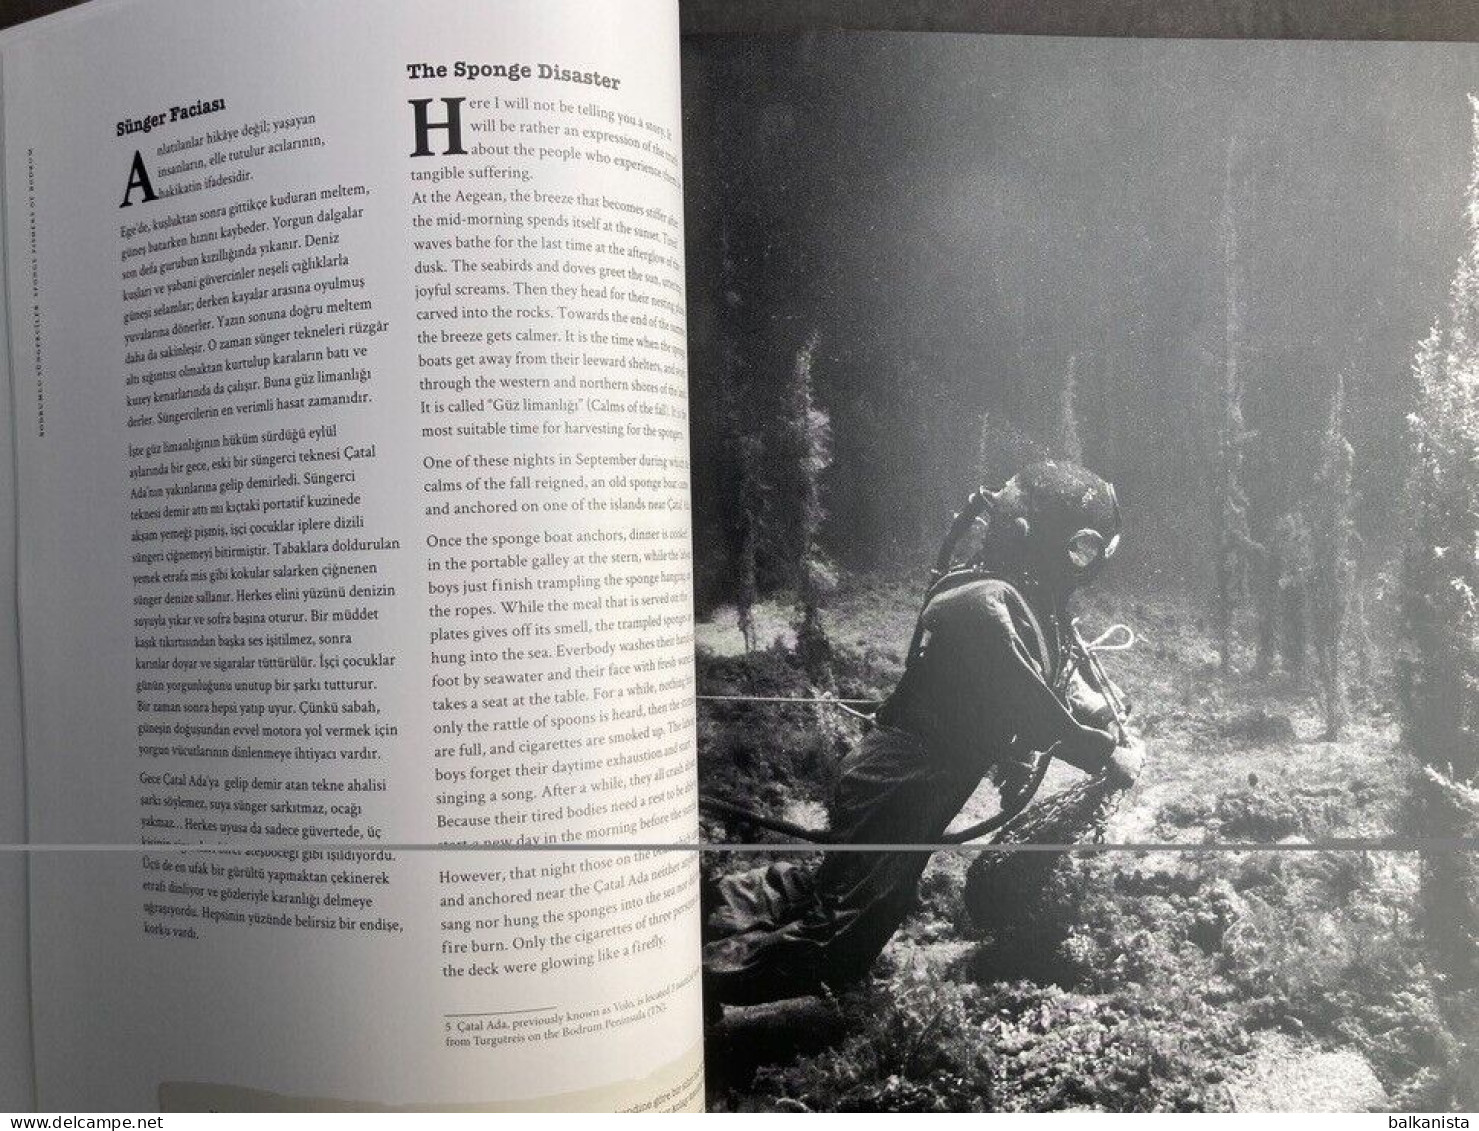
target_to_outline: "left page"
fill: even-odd
[[[6,166],[12,285],[36,293],[10,315],[30,331],[19,342],[20,559],[28,747],[38,1102],[48,1108],[434,1107],[692,1108],[701,1102],[696,857],[644,848],[695,840],[676,11],[672,3],[229,3],[139,2],[80,8],[15,39],[5,54]]]

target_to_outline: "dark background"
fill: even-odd
[[[1479,40],[1479,10],[1465,0],[679,0],[684,33],[750,33],[842,28],[982,32],[1020,34],[1177,37]]]
[[[1479,9],[1467,0],[1122,0],[790,0],[680,0],[684,33],[745,33],[833,28],[911,29],[1071,35],[1479,40]],[[7,26],[76,5],[76,0],[6,0],[0,7],[0,26]]]
[[[1370,39],[1479,41],[1479,7],[1468,0],[973,0],[680,0],[682,30],[692,34],[741,34],[839,28],[958,31],[1024,34],[1176,37]],[[77,5],[77,0],[3,0],[0,4],[0,26],[7,26]]]

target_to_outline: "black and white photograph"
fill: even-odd
[[[0,1124],[194,1131],[240,1112],[292,1128],[368,1114],[421,1127],[478,1113],[923,1113],[1240,1115],[1282,1127],[1338,1112],[1396,1131],[1462,1131],[1479,1108],[1479,8],[1449,0],[59,0],[0,2]]]
[[[1455,1111],[1473,1107],[1479,1040],[1473,838],[1479,830],[1475,609],[1479,542],[1479,69],[1470,47],[1415,44],[1171,41],[840,33],[685,41],[684,101],[701,807],[705,837],[704,975],[711,1110],[1064,1111]]]

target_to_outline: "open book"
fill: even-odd
[[[1443,300],[1461,218],[1463,49],[837,37],[681,46],[672,1],[98,0],[0,37],[6,396],[0,400],[0,1109],[703,1109],[708,1022],[711,1102],[723,1106],[1361,1106],[1417,1095],[1447,1104],[1436,1037],[1348,1037],[1395,1002],[1437,1001],[1406,965],[1418,944],[1395,925],[1417,904],[1414,857],[1301,870],[1322,837],[1393,836],[1405,779],[1381,682],[1380,616],[1360,603],[1386,560],[1354,531],[1396,529],[1378,488],[1401,480],[1402,412],[1352,366],[1401,370]],[[1324,204],[1354,183],[1398,279],[1350,281],[1365,218],[1330,226]],[[1278,966],[1296,904],[1299,891],[1343,964]],[[1205,839],[1288,847],[1289,865],[1200,863],[1177,849]],[[1366,994],[1314,1036],[1295,989],[1321,980]],[[1066,597],[1115,562],[1123,523],[1130,571],[1076,622]],[[1273,1095],[1270,1064],[1345,1083],[1338,1100]],[[1168,752],[1140,801],[1116,810],[1141,765],[1137,717]],[[1147,849],[1122,866],[1065,851],[1096,836]],[[1313,91],[1356,119],[1280,124]],[[1217,559],[1211,620],[1176,602]],[[1370,566],[1334,599],[1321,554]],[[1059,845],[1059,854],[941,853],[1016,840]],[[1039,1067],[1058,1057],[1087,1083],[1050,1090]],[[1352,742],[1350,758],[1308,754],[1318,728]],[[1371,507],[1356,516],[1348,434]],[[1111,654],[1142,636],[1141,678]],[[1171,515],[1135,544],[1135,510]],[[1072,911],[1043,912],[1040,894],[1073,890]]]

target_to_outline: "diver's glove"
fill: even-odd
[[[1145,755],[1145,746],[1143,740],[1137,735],[1129,734],[1125,744],[1117,745],[1111,752],[1105,764],[1104,773],[1106,781],[1115,790],[1128,790],[1135,782],[1143,766]]]
[[[1066,692],[1066,702],[1071,715],[1082,725],[1102,730],[1110,730],[1114,727],[1118,717],[1109,695],[1091,686],[1080,672],[1076,672],[1068,684]],[[1132,701],[1118,684],[1110,679],[1109,686],[1127,717],[1131,714]]]

